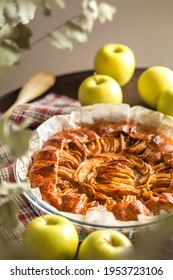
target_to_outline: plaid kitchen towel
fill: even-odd
[[[52,116],[57,115],[70,113],[72,109],[80,106],[79,101],[68,97],[63,95],[59,95],[54,93],[50,93],[50,94],[43,98],[35,102],[22,105],[16,107],[13,112],[10,118],[10,121],[18,126],[24,119],[31,118],[30,128],[34,129],[38,127],[42,123]],[[16,197],[15,200],[17,204],[19,209],[18,214],[19,222],[17,227],[13,232],[9,232],[0,224],[0,235],[6,240],[14,247],[18,247],[22,246],[22,238],[23,232],[27,224],[32,218],[37,216],[24,196],[23,194]],[[13,168],[14,158],[9,149],[7,145],[0,144],[0,163],[5,163],[4,167],[0,169],[0,181],[15,182],[14,172]],[[6,198],[0,196],[0,206],[5,202]]]

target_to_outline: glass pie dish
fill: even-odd
[[[150,130],[154,129],[158,134],[162,134],[166,137],[172,138],[173,130],[173,119],[160,113],[138,106],[131,107],[126,104],[117,105],[109,104],[95,104],[97,105],[83,107],[76,109],[67,115],[55,116],[51,118],[37,128],[34,132],[29,144],[29,148],[28,153],[16,161],[15,168],[15,174],[17,182],[26,181],[28,182],[28,189],[24,194],[30,203],[34,210],[38,215],[51,214],[63,215],[72,221],[78,230],[81,241],[89,233],[97,229],[114,229],[122,232],[133,240],[143,235],[146,230],[155,231],[161,220],[170,216],[172,211],[168,214],[164,208],[156,215],[146,215],[141,212],[137,214],[137,219],[128,219],[123,220],[115,218],[115,212],[110,211],[104,207],[91,207],[84,213],[77,213],[59,210],[43,198],[39,188],[40,187],[32,188],[32,184],[28,174],[32,163],[33,156],[36,152],[41,150],[46,142],[54,135],[58,132],[70,129],[77,130],[78,128],[97,123],[115,123],[120,125],[123,123],[128,124],[133,123],[133,125],[142,125],[146,127]],[[135,167],[135,173],[131,176],[135,179],[137,173]],[[155,140],[157,143],[158,139],[158,135],[156,135]],[[149,194],[149,192],[145,191],[145,196]],[[114,206],[115,209],[118,204],[118,201]]]

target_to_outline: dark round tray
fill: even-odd
[[[51,92],[49,91],[54,91],[55,93],[60,94],[66,95],[75,99],[77,99],[77,96],[78,88],[80,84],[85,78],[94,74],[94,70],[89,70],[87,71],[70,73],[65,75],[58,76],[56,77],[56,81],[53,87],[47,92],[43,95],[45,95]],[[129,83],[122,87],[123,95],[123,102],[128,104],[132,106],[135,105],[139,105],[146,106],[140,97],[137,90],[137,81],[140,75],[143,71],[144,69],[142,68],[140,69],[136,69],[134,74],[132,78]],[[17,96],[19,92],[20,88],[17,89],[9,93],[0,96],[0,112],[3,112],[9,108],[16,99]],[[43,97],[42,95],[41,98]]]

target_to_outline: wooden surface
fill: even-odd
[[[53,91],[56,93],[66,95],[73,98],[77,98],[77,96],[78,88],[81,82],[87,77],[93,74],[93,70],[89,70],[89,71],[73,73],[57,77],[55,85],[44,95]],[[124,99],[123,100],[124,103],[127,103],[132,106],[137,105],[146,106],[141,99],[138,93],[137,88],[137,81],[140,75],[143,71],[145,69],[137,69],[134,74],[133,77],[129,83],[123,87],[122,87]],[[157,259],[169,260],[173,260],[173,234],[166,242],[162,247],[161,251],[158,256]],[[0,97],[0,112],[4,112],[15,100],[17,96],[20,89],[17,89],[5,95]]]

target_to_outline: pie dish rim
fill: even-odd
[[[66,217],[72,221],[75,224],[85,228],[85,227],[89,227],[94,229],[103,228],[111,228],[116,230],[120,230],[131,231],[143,228],[144,229],[154,226],[158,225],[158,221],[157,219],[153,221],[142,223],[137,223],[139,224],[134,223],[128,224],[123,225],[123,224],[111,226],[112,225],[103,225],[99,224],[87,223],[83,221],[76,220],[70,217],[70,218],[63,213],[56,213],[50,209],[45,206],[47,205],[44,204],[35,197],[33,195],[30,191],[31,190],[28,190],[24,192],[24,196],[25,196],[36,213],[41,215],[44,214],[57,214],[62,215]],[[16,159],[14,167],[15,173],[15,177],[17,182],[20,183],[22,180],[19,175],[20,171],[19,164],[20,159]],[[131,107],[127,104],[121,104],[124,105],[128,108],[127,109],[136,107],[137,111],[141,108],[144,110],[148,110],[145,112],[150,112],[155,114],[158,113],[152,110],[143,107],[138,105]],[[92,106],[86,106],[88,107],[83,109],[86,110],[91,108],[91,110],[94,105]],[[159,115],[163,118],[165,117],[163,114],[159,113]],[[162,217],[159,217],[159,223],[161,219],[162,221]],[[74,111],[76,111],[80,110],[80,108],[78,108]],[[171,118],[172,124],[173,122],[173,118]],[[166,215],[168,217],[172,215]],[[98,103],[95,107],[99,105]],[[168,118],[170,122],[170,118],[168,117]],[[163,215],[164,219],[165,215]],[[41,126],[44,125],[43,123]],[[49,121],[50,123],[50,118]]]

